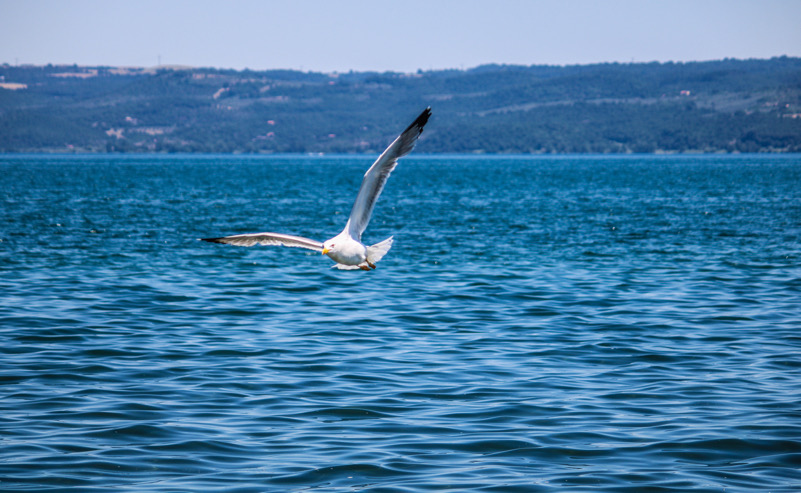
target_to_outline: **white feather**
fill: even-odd
[[[426,108],[389,146],[365,173],[348,220],[342,232],[336,236],[322,243],[303,237],[278,233],[267,232],[251,234],[242,234],[216,238],[206,238],[202,241],[230,244],[238,246],[273,245],[304,248],[324,253],[336,262],[335,268],[347,270],[375,268],[375,263],[382,259],[391,247],[393,241],[392,237],[369,247],[361,243],[361,236],[369,222],[376,203],[391,173],[397,165],[399,158],[411,152],[431,114],[430,108]]]

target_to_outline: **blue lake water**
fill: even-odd
[[[324,240],[342,230],[369,157],[116,156],[0,156],[0,491],[235,491],[384,491],[801,491],[801,156],[406,157],[389,180],[364,239],[374,243],[394,234],[396,244],[374,272],[334,270],[330,259],[304,250],[273,247],[242,248],[199,242],[196,238],[259,231],[287,232]]]

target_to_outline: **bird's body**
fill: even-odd
[[[364,245],[361,241],[361,236],[368,224],[377,200],[389,176],[397,164],[397,160],[411,151],[431,114],[430,108],[426,108],[406,130],[397,137],[373,164],[365,174],[347,222],[342,232],[325,242],[321,242],[298,236],[270,232],[250,234],[244,234],[215,238],[205,238],[204,241],[242,246],[265,245],[278,245],[304,248],[321,252],[336,262],[335,267],[341,269],[375,269],[375,265],[389,250],[393,241],[392,237],[371,246]]]
[[[345,230],[338,235],[324,242],[322,252],[339,264],[348,265],[359,265],[365,262],[367,258],[367,247],[358,240],[353,238]]]

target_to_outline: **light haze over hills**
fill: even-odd
[[[137,152],[378,153],[408,120],[430,104],[434,114],[417,150],[421,153],[605,153],[704,152],[801,152],[801,58],[780,57],[767,60],[728,60],[698,63],[601,64],[569,66],[486,65],[467,70],[420,71],[415,73],[379,72],[318,73],[286,70],[266,71],[170,68],[148,69],[66,66],[0,66],[0,152]]]

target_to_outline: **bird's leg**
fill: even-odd
[[[364,265],[360,265],[359,268],[366,271],[368,271],[371,269],[368,266]]]
[[[375,269],[376,269],[376,265],[368,260],[366,260],[366,262],[370,268]]]

